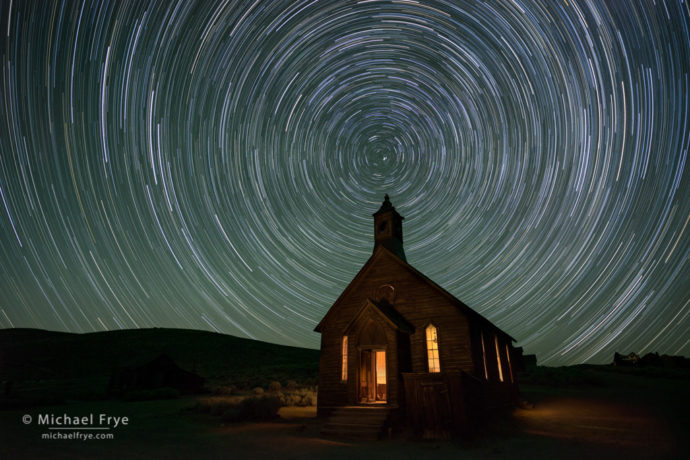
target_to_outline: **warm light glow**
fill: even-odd
[[[376,383],[380,385],[382,384],[386,384],[386,355],[385,351],[376,351]]]
[[[481,335],[482,356],[483,358],[484,371],[485,379],[487,380],[489,379],[488,372],[487,358],[486,356],[485,341],[484,336],[482,330]]]
[[[511,363],[510,356],[510,352],[508,344],[506,344],[506,351],[508,366],[510,381],[512,383],[514,382],[513,377],[512,365]]]
[[[429,325],[426,329],[426,336],[429,372],[432,373],[440,372],[439,352],[438,347],[437,331],[434,325]]]
[[[495,344],[497,361],[497,365],[499,374],[499,378],[502,383],[504,380],[502,366],[501,358],[500,356],[498,340],[496,336],[494,336],[495,340]]]
[[[342,346],[342,362],[341,381],[347,381],[348,375],[347,371],[348,363],[348,337],[343,335]]]

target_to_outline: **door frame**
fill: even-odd
[[[389,379],[388,364],[389,357],[388,356],[387,347],[383,346],[357,346],[357,377],[356,381],[357,389],[357,404],[363,405],[384,404],[388,404]],[[364,352],[370,352],[373,357],[370,364],[372,371],[368,386],[373,382],[375,397],[374,395],[374,400],[365,400],[361,397],[362,387],[362,362]],[[386,386],[385,399],[383,400],[377,400],[376,397],[377,374],[376,369],[376,352],[383,352],[385,359]]]

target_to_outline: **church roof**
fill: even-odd
[[[392,306],[386,302],[378,302],[370,298],[369,298],[358,312],[353,318],[345,329],[347,331],[364,315],[367,310],[374,310],[388,323],[397,330],[407,333],[414,333],[414,327],[396,310]]]
[[[334,303],[321,321],[314,330],[320,333],[323,324],[335,309],[335,307],[355,289],[360,282],[366,278],[367,273],[381,257],[391,256],[395,262],[400,264],[423,282],[439,292],[448,299],[470,319],[479,322],[514,341],[515,339],[458,299],[432,280],[423,274],[384,246],[380,246],[375,249],[373,254]],[[394,312],[404,320],[404,318],[396,311]],[[394,310],[394,307],[390,306],[390,310]]]

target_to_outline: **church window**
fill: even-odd
[[[503,371],[502,367],[502,363],[500,355],[499,345],[498,340],[496,336],[494,336],[495,348],[496,350],[497,364],[499,375],[499,379],[502,383],[504,380]]]
[[[510,355],[510,351],[507,343],[506,345],[506,354],[507,358],[509,375],[510,381],[512,383],[514,382],[513,378],[512,363],[511,365]]]
[[[348,375],[347,371],[348,369],[348,336],[343,336],[342,343],[342,358],[341,381],[347,381]]]
[[[489,378],[488,373],[488,369],[486,352],[485,341],[483,331],[481,333],[481,339],[482,353],[484,372],[485,379],[488,380]]]
[[[428,368],[430,373],[435,373],[440,372],[439,351],[438,346],[438,342],[437,331],[436,327],[430,324],[426,329],[426,340],[427,346],[428,364]]]

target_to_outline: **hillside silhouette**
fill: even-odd
[[[206,331],[176,329],[155,328],[78,334],[31,329],[0,329],[0,395],[4,398],[34,400],[38,403],[64,399],[99,399],[105,396],[111,376],[119,369],[142,365],[155,359],[162,354],[169,356],[179,367],[203,377],[209,386],[220,385],[237,387],[241,389],[267,385],[271,381],[285,382],[292,380],[305,384],[316,385],[319,351],[315,350],[273,344]]]

